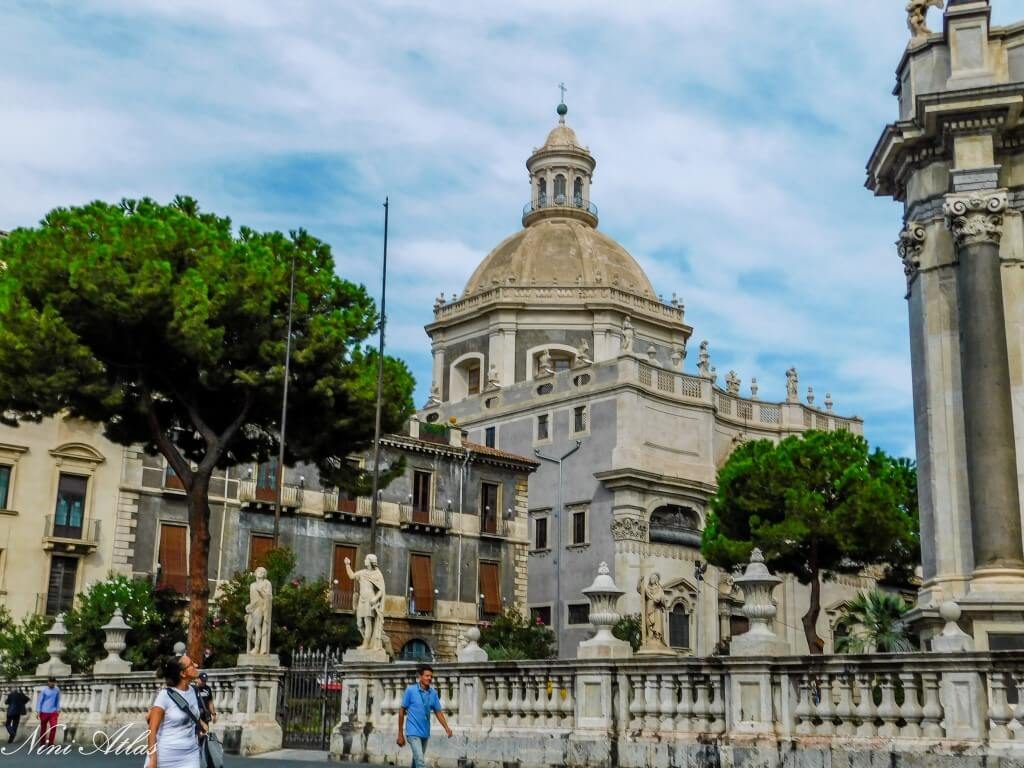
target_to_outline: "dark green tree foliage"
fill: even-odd
[[[810,606],[802,621],[810,652],[822,653],[823,643],[815,631],[820,607],[821,578],[834,573],[857,573],[869,564],[891,564],[910,569],[919,561],[916,491],[912,465],[877,450],[870,452],[866,440],[843,430],[829,433],[812,431],[800,437],[789,437],[776,444],[766,440],[749,442],[738,448],[719,471],[718,485],[703,536],[702,551],[711,563],[729,569],[746,563],[754,546],[761,548],[771,569],[793,574],[800,582],[811,586]]]
[[[300,648],[323,649],[327,647],[343,650],[357,645],[362,641],[352,615],[336,613],[332,608],[330,586],[324,578],[310,581],[292,576],[296,556],[289,550],[283,548],[270,551],[267,558],[268,578],[274,586],[271,650],[280,656],[284,664],[289,664],[293,653]],[[239,573],[222,586],[213,604],[207,638],[211,654],[205,663],[214,667],[230,667],[235,665],[237,655],[246,651],[246,606],[249,601],[249,588],[255,578],[250,573]]]
[[[52,624],[46,617],[35,614],[26,615],[20,622],[13,619],[6,607],[0,605],[0,675],[5,679],[11,679],[24,675],[34,674],[37,666],[50,658],[46,651],[47,641],[44,633]]]
[[[107,656],[103,646],[106,637],[101,627],[110,621],[116,608],[121,608],[125,621],[132,627],[126,638],[126,649],[121,656],[134,664],[135,669],[157,669],[159,660],[172,653],[174,643],[184,639],[185,623],[173,592],[166,590],[154,590],[152,583],[144,579],[133,579],[127,576],[111,574],[106,580],[94,584],[77,596],[74,607],[64,618],[68,631],[66,660],[76,672],[89,672],[96,660]]]
[[[243,226],[235,233],[228,219],[200,212],[194,200],[180,197],[167,206],[148,199],[52,210],[37,228],[14,230],[0,245],[0,361],[0,420],[10,425],[64,413],[104,425],[105,435],[119,444],[142,444],[148,452],[163,454],[186,488],[190,523],[189,652],[201,658],[208,606],[209,484],[213,469],[258,461],[276,455],[282,393],[290,271],[295,263],[295,294],[286,463],[313,462],[327,485],[365,486],[365,479],[343,457],[370,445],[373,437],[377,355],[364,347],[379,323],[374,304],[364,288],[337,277],[330,247],[303,231],[259,233]],[[411,410],[412,377],[402,362],[386,359],[383,428],[396,431]]]
[[[836,644],[836,652],[856,654],[910,652],[913,646],[903,618],[910,608],[899,595],[876,590],[861,593],[842,609],[836,628],[839,635]]]
[[[514,660],[539,660],[551,658],[554,653],[555,636],[553,631],[538,621],[530,621],[514,608],[509,607],[481,630],[480,646],[487,652],[489,659],[493,661]]]
[[[634,651],[639,650],[642,640],[642,631],[640,614],[631,614],[621,617],[612,630],[613,636],[618,639],[629,642]]]

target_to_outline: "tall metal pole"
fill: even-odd
[[[562,622],[561,589],[563,506],[562,496],[563,480],[563,462],[582,447],[582,441],[577,440],[574,447],[557,459],[543,455],[539,450],[535,450],[535,454],[538,458],[558,465],[558,476],[556,498],[555,523],[556,554],[555,561],[555,586],[555,608],[556,614],[555,649],[557,658],[560,652]]]
[[[377,391],[373,456],[373,475],[370,529],[370,552],[376,554],[377,544],[377,522],[379,513],[380,447],[384,367],[385,332],[386,326],[386,294],[389,200],[386,196],[384,204],[384,232],[382,278],[378,362]]]
[[[289,299],[287,321],[286,351],[281,418],[280,427],[278,460],[277,473],[277,495],[275,507],[273,535],[274,546],[279,547],[280,524],[283,498],[284,474],[284,458],[285,448],[287,404],[290,373],[290,355],[292,335],[294,291],[295,285],[295,268],[296,254],[293,249],[291,266]]]

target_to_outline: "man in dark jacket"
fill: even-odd
[[[13,743],[17,733],[21,717],[27,715],[26,705],[30,698],[22,691],[20,687],[15,687],[7,694],[5,702],[6,706],[6,714],[5,727],[9,735],[8,743]]]

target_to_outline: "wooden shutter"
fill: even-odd
[[[484,482],[481,486],[481,507],[480,511],[482,532],[496,533],[498,528],[497,523],[499,514],[498,505],[498,485]]]
[[[410,554],[410,576],[412,584],[416,611],[420,613],[432,612],[434,600],[431,561],[430,555]]]
[[[51,559],[50,574],[48,585],[46,615],[54,615],[67,612],[73,607],[79,559],[74,557],[55,556]]]
[[[267,554],[274,549],[274,540],[272,536],[252,534],[250,540],[249,570],[251,571],[258,567],[266,565]]]
[[[165,524],[161,526],[158,559],[160,567],[158,586],[172,589],[179,593],[184,594],[187,590],[187,578],[188,572],[186,539],[187,541],[187,530],[185,526]]]
[[[415,522],[430,522],[431,500],[431,473],[427,472],[417,471],[414,474],[414,481],[413,518]]]
[[[489,563],[481,562],[479,567],[480,577],[480,592],[483,596],[483,612],[492,615],[500,614],[502,609],[499,576],[499,567],[497,563]]]
[[[357,551],[355,547],[346,545],[335,545],[334,551],[333,590],[333,607],[337,610],[351,610],[353,606],[353,598],[354,586],[346,571],[344,563],[346,557],[355,565],[357,558]]]

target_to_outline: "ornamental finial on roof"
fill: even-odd
[[[567,113],[568,109],[565,103],[565,93],[567,89],[563,82],[558,85],[561,95],[560,102],[556,109],[556,111],[559,116],[559,123],[565,125],[565,116]]]

